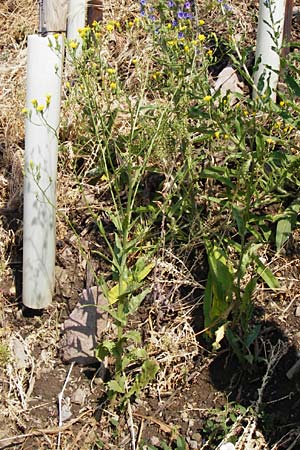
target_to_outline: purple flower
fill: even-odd
[[[145,0],[140,0],[140,4],[144,6],[146,5],[147,1]]]
[[[190,9],[191,7],[191,3],[188,1],[186,1],[184,5],[185,10],[186,9]]]
[[[172,26],[175,27],[178,25],[178,22],[175,20],[172,21]]]
[[[232,10],[231,6],[227,4],[224,4],[224,9],[228,11]]]
[[[178,32],[178,38],[180,39],[184,38],[184,33],[182,32]]]
[[[185,13],[184,12],[179,10],[177,13],[178,20],[179,19],[184,19],[185,17]]]
[[[169,2],[168,0],[168,7],[171,8],[175,6],[175,5],[174,1],[170,0]]]

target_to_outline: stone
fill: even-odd
[[[232,105],[236,103],[237,99],[236,94],[244,94],[244,83],[240,82],[236,73],[236,70],[231,67],[232,66],[227,66],[220,72],[218,76],[213,90],[213,94],[220,90],[221,96],[222,98],[229,94],[229,104]]]
[[[300,305],[296,307],[295,315],[296,317],[300,317]]]
[[[70,315],[63,324],[62,338],[60,344],[60,352],[62,359],[65,363],[75,363],[84,365],[88,365],[99,362],[94,353],[98,342],[101,336],[108,326],[108,313],[101,310],[101,306],[107,306],[107,301],[103,295],[101,290],[97,285],[88,289],[84,290],[76,306]]]
[[[79,387],[72,393],[71,400],[72,403],[78,404],[82,406],[84,405],[84,403],[86,396],[86,390]]]
[[[29,362],[26,352],[24,343],[19,340],[19,339],[15,337],[12,339],[11,346],[14,362],[15,364],[18,369],[23,369],[27,367]]]

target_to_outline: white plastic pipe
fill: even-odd
[[[276,91],[278,82],[280,66],[280,49],[282,45],[284,20],[285,14],[285,8],[286,0],[260,0],[259,7],[259,13],[257,37],[255,61],[261,60],[258,69],[254,75],[254,81],[253,98],[256,98],[259,94],[257,89],[259,86],[261,77],[264,77],[263,86],[260,92],[263,94],[269,85],[271,92],[271,96],[272,100],[276,101]],[[278,37],[274,37],[276,33],[278,33]]]
[[[84,27],[86,22],[86,18],[87,0],[69,0],[68,8],[67,25],[67,39],[78,42],[78,46],[75,53],[78,58],[82,52],[82,40],[78,31],[79,29]]]
[[[59,126],[63,59],[63,39],[61,35],[56,40],[53,36],[43,37],[31,34],[28,38],[26,107],[29,112],[26,119],[25,138],[25,155],[23,245],[23,304],[29,308],[38,309],[44,308],[51,303],[54,289],[55,273],[55,227],[56,205],[57,154],[58,146],[57,131]]]

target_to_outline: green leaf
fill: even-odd
[[[124,394],[125,392],[125,380],[122,378],[120,378],[120,382],[119,383],[115,380],[112,380],[107,383],[107,385],[110,390],[115,392]]]
[[[297,219],[300,209],[300,199],[297,199],[285,210],[283,218],[279,219],[277,223],[276,234],[276,248],[278,252],[288,239],[290,235],[296,224]]]
[[[135,343],[141,343],[141,335],[139,331],[133,330],[131,330],[127,332],[123,336],[125,339],[133,341]]]
[[[278,279],[275,276],[270,269],[265,266],[263,262],[258,258],[260,257],[256,257],[255,260],[257,266],[256,268],[257,272],[264,281],[269,287],[270,289],[275,290],[281,287]]]
[[[300,97],[300,86],[294,78],[290,74],[286,73],[285,80],[287,84],[292,90],[296,96]]]

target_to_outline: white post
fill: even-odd
[[[57,135],[60,115],[61,89],[63,62],[63,37],[50,35],[46,37],[31,35],[28,39],[27,86],[26,106],[27,112],[25,136],[25,166],[24,189],[24,218],[23,241],[23,302],[25,306],[35,309],[42,309],[51,303],[54,289],[55,269],[55,231],[56,197],[57,158],[58,142]]]
[[[78,31],[81,28],[85,28],[86,18],[86,14],[87,4],[86,0],[69,0],[68,12],[67,21],[67,39],[77,41],[79,44],[76,50],[76,55],[78,58],[81,54],[82,48],[82,40]]]
[[[271,90],[270,98],[275,101],[280,68],[280,50],[282,45],[284,20],[285,14],[285,8],[286,0],[260,0],[259,7],[259,13],[256,50],[255,61],[258,62],[260,58],[258,69],[254,75],[253,99],[258,96],[258,89],[262,84],[262,89],[259,91],[263,94],[266,90],[269,86]]]

